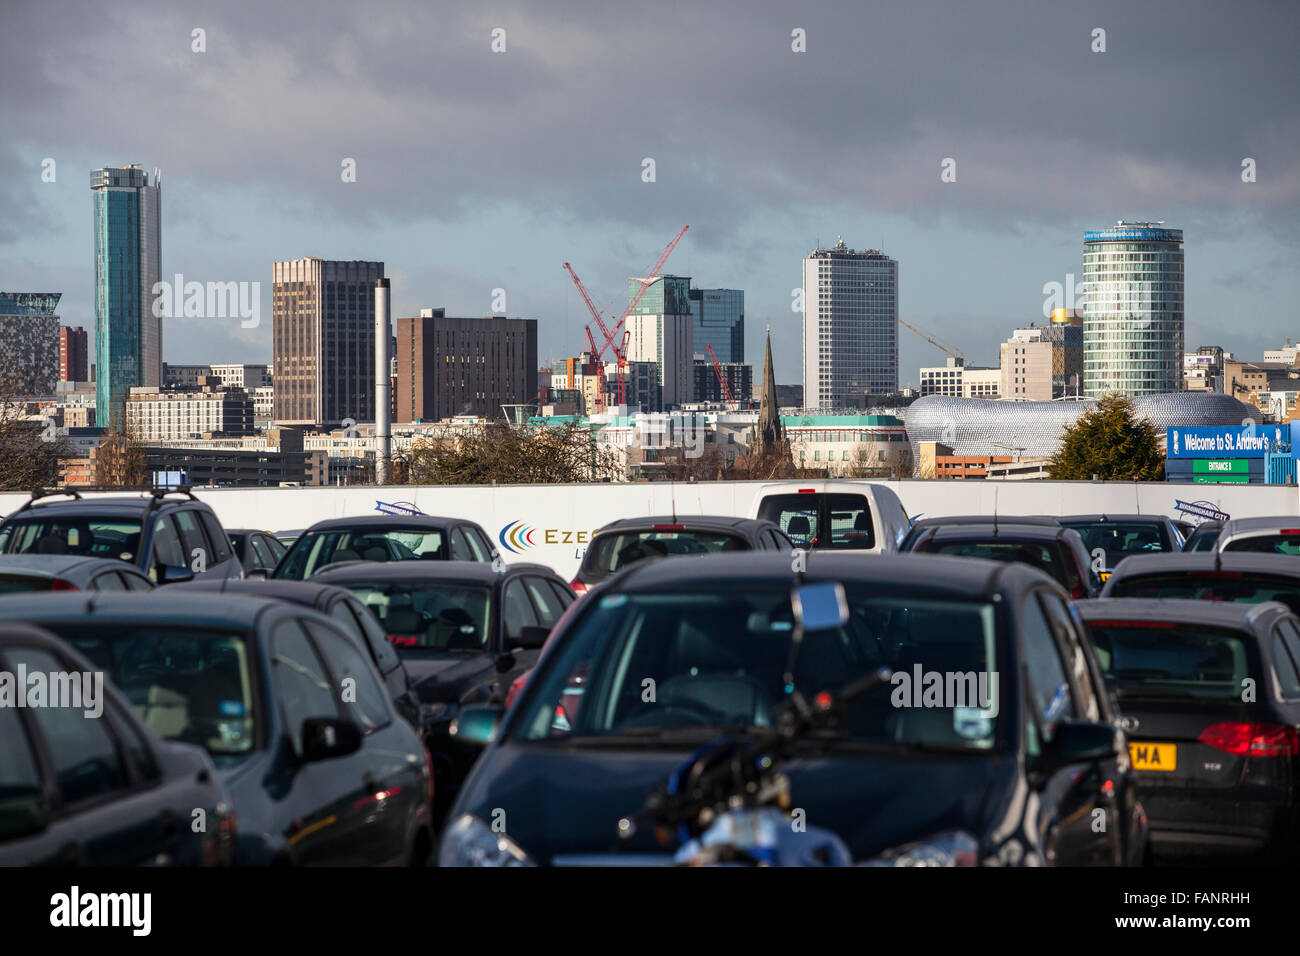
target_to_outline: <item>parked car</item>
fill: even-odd
[[[1131,555],[1181,551],[1184,541],[1170,519],[1162,515],[1122,514],[1117,515],[1093,514],[1064,516],[1060,518],[1060,523],[1079,532],[1088,551],[1102,565],[1098,570],[1101,581],[1105,582],[1118,564]]]
[[[329,564],[353,561],[375,562],[417,560],[435,560],[491,562],[496,553],[481,525],[465,519],[428,516],[373,515],[320,521],[304,531],[280,562],[272,575],[275,579],[304,580]]]
[[[187,490],[158,490],[143,496],[107,496],[84,499],[77,491],[39,491],[0,524],[0,554],[48,554],[120,559],[136,566],[158,585],[205,577],[221,578],[242,577],[242,568],[213,510]]]
[[[177,586],[177,589],[195,589],[273,598],[313,609],[331,618],[372,662],[397,712],[417,730],[423,730],[419,703],[413,683],[401,659],[377,620],[351,591],[314,579],[310,581],[279,581],[250,580],[235,582],[193,582]]]
[[[1131,597],[1185,599],[1253,604],[1276,600],[1300,612],[1300,563],[1281,555],[1228,552],[1183,552],[1178,554],[1159,554],[1135,556],[1126,560],[1107,582],[1101,593],[1102,598]]]
[[[32,865],[52,866],[225,865],[233,859],[236,823],[230,800],[209,756],[199,747],[164,740],[142,721],[110,680],[99,685],[80,683],[81,699],[64,699],[61,706],[0,706],[0,866]],[[21,623],[0,624],[0,673],[44,675],[52,692],[54,675],[90,675],[97,667],[46,630]],[[192,826],[201,813],[203,829]]]
[[[1223,522],[1216,520],[1206,520],[1197,525],[1186,539],[1183,551],[1188,552],[1213,551],[1216,547],[1218,539],[1223,527]]]
[[[273,536],[287,549],[290,548],[297,539],[302,534],[304,529],[295,529],[293,530],[281,531],[275,532]]]
[[[775,523],[764,519],[742,519],[722,516],[673,515],[623,519],[609,523],[593,534],[576,576],[570,584],[574,592],[580,595],[612,574],[638,561],[656,557],[696,555],[728,551],[792,551],[794,544]]]
[[[1190,521],[1181,519],[1170,519],[1172,523],[1185,543],[1188,541],[1196,529],[1197,525]]]
[[[1129,737],[1129,750],[1157,857],[1264,855],[1288,864],[1294,859],[1300,803],[1296,782],[1300,766],[1300,618],[1281,603],[1267,602],[1250,606],[1193,601],[1125,598],[1084,601],[1079,604],[1107,683],[1115,693]]]
[[[163,589],[146,597],[104,594],[91,601],[73,594],[0,597],[0,616],[39,624],[79,651],[114,682],[151,728],[164,737],[205,747],[233,801],[238,823],[237,864],[356,865],[424,863],[431,843],[432,768],[417,732],[398,716],[372,665],[330,617],[277,599],[236,594]]]
[[[859,700],[846,711],[842,733],[820,735],[789,769],[791,803],[845,842],[856,861],[1008,864],[1136,864],[1145,857],[1145,819],[1128,769],[1127,744],[1079,620],[1064,590],[1046,574],[1018,563],[912,556],[820,555],[797,577],[786,554],[745,553],[635,564],[582,601],[546,650],[511,710],[474,706],[460,711],[453,735],[487,745],[459,794],[438,848],[440,865],[665,863],[678,847],[677,835],[646,828],[619,842],[619,820],[643,808],[647,795],[691,753],[725,733],[762,733],[795,688],[806,702],[888,667],[894,686]],[[793,616],[791,587],[804,580],[842,582],[850,614],[847,626],[807,634],[788,680]],[[963,675],[965,691],[932,707],[919,697],[925,671]]]
[[[1092,569],[1090,557],[1078,532],[1057,524],[1023,525],[1008,519],[993,523],[940,526],[927,529],[918,536],[911,549],[912,553],[1022,562],[1045,572],[1063,586],[1073,598],[1097,597],[1101,588],[1099,577]]]
[[[932,528],[972,525],[984,525],[992,523],[993,519],[990,515],[958,515],[954,516],[935,516],[913,520],[898,547],[899,552],[910,551],[919,537],[926,531]],[[1054,517],[1044,516],[1001,515],[997,516],[998,523],[1005,522],[1009,524],[1060,527],[1060,520]]]
[[[760,486],[755,498],[751,516],[772,521],[800,549],[847,550],[879,553],[893,552],[909,526],[909,520],[897,495],[887,485],[851,480],[819,480],[772,483]]]
[[[531,667],[553,626],[576,597],[567,584],[548,567],[527,563],[509,563],[499,572],[480,562],[448,562],[385,564],[363,563],[326,568],[313,579],[347,590],[369,610],[400,656],[418,695],[433,758],[439,796],[437,811],[445,811],[479,751],[452,741],[448,729],[464,706],[502,701],[511,681]]]
[[[102,591],[151,590],[155,586],[152,580],[133,565],[115,558],[96,558],[71,555],[37,554],[0,554],[0,593],[82,590]]]
[[[1247,552],[1293,556],[1300,555],[1300,517],[1289,516],[1234,519],[1224,522],[1217,540],[1218,550],[1225,552]]]
[[[288,551],[288,547],[269,533],[253,529],[227,529],[227,536],[245,572],[262,571],[269,573],[274,570],[279,561]]]

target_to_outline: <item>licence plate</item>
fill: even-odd
[[[1102,583],[1104,583],[1108,580],[1112,573],[1113,572],[1107,571],[1099,571],[1099,577]]]
[[[1129,749],[1131,762],[1134,770],[1151,771],[1175,771],[1177,764],[1177,748],[1175,744],[1167,743],[1141,743],[1129,742]]]

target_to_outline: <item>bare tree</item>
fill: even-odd
[[[512,426],[499,420],[453,437],[440,437],[419,441],[412,448],[401,469],[412,484],[488,484],[575,483],[620,479],[624,472],[621,457],[615,449],[598,442],[592,430],[576,422],[568,422],[558,426],[536,425]]]
[[[150,484],[143,445],[132,435],[116,428],[106,430],[95,453],[95,484],[107,488],[148,488]]]
[[[0,490],[28,490],[58,485],[60,459],[70,455],[66,442],[58,433],[53,418],[36,419],[26,403],[19,399],[16,381],[12,374],[0,373]]]

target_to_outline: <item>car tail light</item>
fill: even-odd
[[[390,633],[386,636],[389,642],[398,647],[414,647],[418,646],[418,636],[414,635],[399,635]]]
[[[798,492],[800,494],[816,494],[816,489],[808,488],[806,489],[799,489]]]
[[[587,592],[588,588],[586,584],[577,577],[570,582],[571,589],[577,594],[582,594]]]
[[[50,591],[63,591],[80,590],[77,586],[66,580],[59,578],[54,578],[51,583]]]
[[[1285,529],[1281,529],[1280,534],[1285,535],[1300,535],[1300,528],[1289,528]]]
[[[1219,750],[1239,756],[1252,757],[1268,757],[1291,756],[1300,753],[1300,738],[1293,727],[1270,723],[1232,722],[1219,722],[1209,726],[1197,737],[1200,742]]]

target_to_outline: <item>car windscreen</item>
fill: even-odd
[[[384,529],[333,529],[306,533],[298,538],[276,568],[273,577],[288,579],[305,579],[326,565],[348,561],[392,561],[426,559],[443,560],[447,558],[446,539],[438,529],[396,527]]]
[[[1292,532],[1288,533],[1280,532],[1265,534],[1254,534],[1244,537],[1235,538],[1225,543],[1222,550],[1226,552],[1242,552],[1291,555],[1300,555],[1300,533]]]
[[[665,734],[680,742],[693,734],[703,740],[730,727],[772,727],[776,708],[791,695],[783,678],[793,635],[789,590],[737,584],[701,590],[603,595],[582,615],[526,686],[512,734],[525,741],[650,741]],[[895,671],[893,682],[847,707],[844,739],[891,745],[921,744],[980,750],[994,747],[1003,692],[998,687],[997,666],[1004,658],[994,609],[990,602],[907,598],[847,588],[850,617],[844,628],[808,633],[798,656],[793,683],[805,697],[837,689],[883,666]],[[941,688],[938,696],[923,696],[936,678]]]
[[[1166,552],[1170,547],[1160,524],[1155,522],[1119,521],[1092,521],[1084,522],[1062,521],[1063,526],[1077,531],[1081,536],[1088,551],[1092,554],[1099,549],[1104,552],[1104,559],[1107,567],[1112,567],[1121,558],[1132,554]]]
[[[119,688],[146,721],[160,736],[203,747],[215,758],[237,758],[252,752],[257,741],[257,719],[249,645],[242,634],[187,626],[102,624],[87,620],[71,622],[42,623],[90,659]]]
[[[491,591],[487,586],[449,583],[350,581],[339,583],[353,592],[379,621],[390,641],[400,653],[416,651],[477,653],[486,649],[491,631]]]
[[[1233,632],[1159,621],[1094,620],[1088,626],[1106,682],[1120,698],[1186,697],[1227,700],[1240,698],[1245,679],[1252,675],[1253,641],[1249,644]]]
[[[1045,543],[1002,539],[982,539],[978,540],[954,540],[926,543],[924,554],[982,558],[1006,562],[1020,562],[1043,571],[1062,583],[1066,582],[1066,575],[1056,547]]]
[[[1124,597],[1193,599],[1252,604],[1273,600],[1280,601],[1300,614],[1300,578],[1232,571],[1192,572],[1140,575],[1118,578],[1106,597]]]
[[[709,530],[682,529],[630,530],[598,534],[589,546],[583,564],[583,571],[594,576],[604,576],[648,558],[706,554],[718,552],[748,550],[748,545],[742,537],[728,532]]]
[[[9,520],[0,531],[0,553],[29,553],[114,558],[135,562],[140,545],[141,520],[124,517],[98,517],[84,514],[46,515],[29,513]]]

